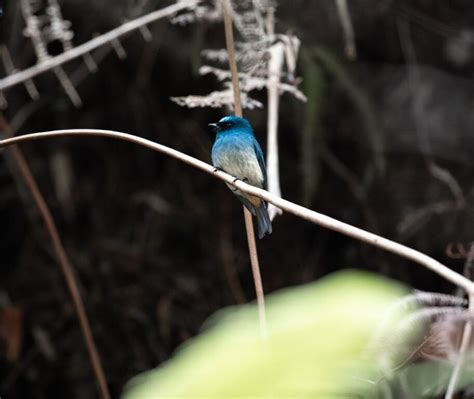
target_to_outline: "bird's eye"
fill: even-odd
[[[232,127],[232,123],[228,122],[226,122],[224,126],[226,127],[224,128],[228,128]]]

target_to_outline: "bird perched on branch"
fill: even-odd
[[[267,187],[267,180],[265,162],[261,148],[255,137],[250,123],[244,118],[233,116],[225,116],[219,122],[208,124],[216,131],[216,138],[212,150],[212,161],[214,166],[256,187],[266,189]],[[272,227],[267,208],[267,203],[258,197],[249,195],[228,184],[228,186],[248,210],[257,218],[258,233],[259,239],[272,232]]]

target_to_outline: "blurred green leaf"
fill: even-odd
[[[404,387],[405,393],[409,397],[414,399],[421,398],[429,398],[438,396],[444,393],[448,386],[454,367],[454,363],[447,361],[439,361],[435,362],[424,362],[410,366],[397,373],[397,379],[400,386]],[[474,385],[474,353],[471,353],[464,361],[459,376],[457,386],[459,390],[470,385]]]
[[[374,275],[356,271],[344,271],[325,278],[315,283],[300,287],[283,290],[267,296],[268,338],[265,342],[260,338],[257,308],[252,305],[227,309],[218,313],[209,320],[203,333],[182,347],[171,360],[162,367],[133,378],[124,395],[124,399],[173,398],[262,398],[277,397],[294,398],[307,397],[318,398],[367,397],[374,385],[370,382],[381,378],[375,360],[366,350],[369,339],[391,303],[405,292],[399,285]]]

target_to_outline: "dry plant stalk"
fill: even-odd
[[[249,211],[243,205],[243,209],[250,257],[259,313],[260,329],[262,337],[266,338],[267,334],[267,326],[263,286],[261,278],[259,263],[252,217]],[[229,0],[221,0],[223,9],[226,43],[232,79],[232,85],[234,97],[234,107],[236,116],[243,117],[240,93],[239,80],[236,60],[235,55],[233,33],[231,14],[231,5]]]
[[[102,46],[109,44],[115,39],[117,39],[160,19],[173,16],[177,13],[184,10],[191,9],[198,4],[201,0],[184,0],[159,10],[152,12],[125,23],[110,31],[94,38],[59,55],[54,57],[50,57],[46,60],[24,70],[19,71],[4,78],[0,79],[0,92],[6,89],[22,83],[38,75],[51,70],[59,66],[76,58],[85,56],[92,51]]]
[[[352,22],[348,8],[347,0],[336,0],[336,3],[342,28],[343,30],[345,46],[345,54],[349,60],[355,60],[357,57],[357,52],[355,42],[355,37]]]
[[[69,129],[27,134],[7,139],[0,140],[0,148],[6,147],[30,141],[59,137],[106,137],[133,143],[146,147],[174,158],[209,174],[233,186],[249,195],[256,196],[302,219],[392,253],[412,261],[437,274],[453,284],[463,289],[469,296],[470,309],[474,309],[474,282],[427,255],[412,248],[335,219],[274,195],[267,191],[248,184],[241,180],[235,180],[235,177],[224,172],[217,170],[211,165],[174,149],[132,134],[107,130],[91,129]]]
[[[7,46],[4,44],[0,46],[0,50],[2,61],[6,71],[7,75],[11,75],[17,72],[17,70],[14,65],[12,58]],[[31,99],[35,100],[39,99],[39,93],[37,88],[35,84],[32,79],[27,79],[24,83],[25,88]],[[5,99],[5,105],[1,108],[7,108],[8,105]]]
[[[278,42],[269,49],[268,78],[268,84],[267,88],[268,98],[267,129],[267,167],[268,191],[276,195],[281,196],[279,169],[278,140],[278,124],[279,102],[280,93],[279,92],[279,86],[284,58],[284,45],[280,42]],[[273,220],[276,215],[283,214],[280,209],[271,204],[268,209],[270,219]]]
[[[445,399],[453,399],[460,376],[466,353],[468,349],[471,338],[473,327],[473,321],[466,321],[465,328],[464,326],[463,334],[458,356],[455,367],[451,376],[445,396]]]
[[[288,86],[282,80],[284,73],[284,65],[286,60],[287,72],[290,82],[294,83],[294,75],[300,42],[296,36],[286,35],[278,35],[280,40],[270,46],[267,51],[268,55],[267,88],[268,103],[267,124],[267,166],[268,190],[275,195],[281,196],[279,169],[278,128],[279,102],[283,87]],[[266,33],[269,38],[275,38],[275,20],[274,16],[275,10],[274,6],[270,6],[267,12],[266,29]],[[283,214],[282,210],[270,204],[268,210],[271,221],[278,215]],[[301,101],[306,102],[306,97],[301,95],[294,85],[292,91],[293,95]]]
[[[473,331],[474,324],[472,320],[467,320],[463,330],[463,333],[458,356],[454,370],[449,381],[448,388],[444,399],[452,399],[456,389],[456,387],[460,377],[461,370],[465,360],[466,352],[468,351],[469,345]],[[469,276],[474,260],[474,244],[471,244],[470,250],[469,250],[465,264],[465,272]],[[469,292],[469,306],[468,311],[474,314],[474,292]]]
[[[472,325],[474,318],[472,311],[472,301],[469,308],[465,308],[469,301],[462,297],[432,292],[421,292],[417,291],[398,300],[389,307],[371,340],[370,350],[379,352],[377,363],[385,379],[396,381],[396,373],[410,364],[428,362],[442,362],[453,365],[453,369],[450,379],[447,383],[444,397],[452,399],[461,376],[462,369],[469,351],[472,347]],[[396,320],[396,328],[393,327]]]
[[[38,4],[32,0],[21,0],[21,10],[26,26],[25,35],[30,38],[37,58],[37,63],[42,63],[47,62],[50,57],[47,47],[48,43],[53,40],[60,40],[65,51],[72,48],[72,42],[73,32],[69,30],[70,22],[63,20],[58,2],[54,0],[49,0],[48,5],[44,14],[38,14]],[[74,86],[64,70],[61,66],[57,66],[52,69],[73,105],[78,108],[82,106],[82,101]]]
[[[43,197],[25,158],[19,148],[15,146],[11,149],[13,157],[24,180],[28,188],[42,218],[51,240],[52,245],[62,272],[80,323],[81,328],[84,339],[89,355],[92,367],[95,374],[97,385],[102,399],[110,399],[110,395],[104,372],[92,333],[90,325],[81,296],[71,263],[66,253],[52,215]],[[7,133],[8,137],[14,135],[2,114],[0,114],[0,129]]]

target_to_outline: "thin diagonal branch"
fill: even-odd
[[[31,141],[59,137],[106,137],[131,142],[146,147],[174,158],[220,179],[225,182],[250,195],[256,196],[300,218],[379,248],[410,260],[421,265],[461,288],[470,294],[470,299],[474,301],[474,282],[427,255],[409,247],[319,213],[274,195],[265,190],[250,185],[222,171],[217,170],[211,165],[174,149],[135,135],[108,130],[88,129],[59,130],[22,135],[0,141],[0,148]]]
[[[53,218],[47,205],[38,187],[27,162],[19,148],[15,146],[10,149],[19,170],[43,219],[59,264],[60,266],[76,312],[78,316],[82,332],[100,393],[102,399],[110,399],[110,395],[105,375],[92,333],[90,325],[74,274],[73,269],[62,243]],[[12,131],[2,115],[0,113],[0,129],[12,137]]]
[[[259,314],[261,336],[266,338],[267,334],[267,326],[263,286],[261,276],[253,223],[252,216],[248,210],[243,206],[244,217],[248,244],[253,277],[255,287]],[[243,116],[242,110],[241,97],[235,51],[231,13],[231,5],[230,0],[221,0],[223,12],[225,29],[226,45],[229,58],[229,65],[231,72],[235,114],[241,117]]]
[[[85,55],[95,49],[109,43],[114,40],[155,21],[167,17],[172,16],[180,11],[191,8],[198,4],[200,0],[184,0],[172,5],[145,15],[128,22],[112,30],[57,56],[48,58],[48,59],[20,72],[17,72],[0,80],[0,92],[6,89],[22,83],[27,80],[61,65],[74,59]]]

